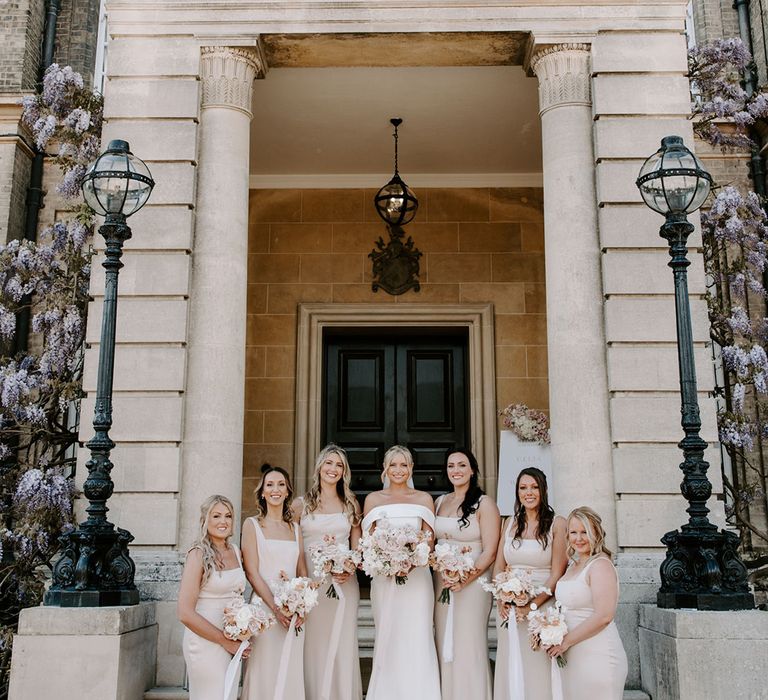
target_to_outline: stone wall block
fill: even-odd
[[[111,473],[116,492],[177,492],[179,487],[179,473],[180,447],[175,444],[149,444],[119,444],[112,450],[111,457],[114,467]],[[80,449],[78,453],[78,462],[77,467],[78,475],[87,475],[85,464],[90,457],[88,449]],[[80,420],[91,418],[84,415]],[[85,476],[77,480],[82,483]],[[80,434],[85,437],[86,431]]]
[[[181,204],[186,205],[194,203],[197,169],[192,163],[180,162],[169,163],[163,162],[149,162],[147,164],[156,183],[152,193],[152,200],[154,204]]]
[[[605,303],[605,323],[607,342],[655,342],[676,341],[676,325],[674,303],[674,297],[670,296],[657,297],[637,296],[632,297],[616,296],[607,299]],[[690,300],[691,306],[693,335],[694,341],[708,342],[708,320],[705,300],[692,296]]]
[[[131,546],[152,545],[175,545],[177,541],[178,501],[175,494],[116,493],[109,499],[109,519],[120,527],[128,530],[136,537]]]
[[[143,119],[130,120],[122,119],[115,119],[105,124],[102,139],[104,145],[113,139],[121,139],[129,142],[132,152],[145,161],[195,161],[197,157],[197,124],[190,119],[186,120],[175,119],[171,120]]]
[[[185,76],[197,77],[199,73],[200,51],[198,43],[179,37],[165,37],[155,38],[143,36],[139,37],[117,36],[112,39],[109,46],[108,77]]]
[[[596,164],[596,174],[597,196],[599,203],[626,203],[643,202],[635,182],[644,160],[637,160],[620,160],[602,161]]]
[[[176,396],[139,396],[119,394],[113,398],[113,417],[114,423],[110,433],[111,438],[117,442],[131,442],[135,443],[154,442],[177,442],[181,440],[182,397]],[[84,440],[90,439],[92,433],[91,420],[94,414],[95,394],[91,394],[81,402],[81,414],[86,419],[81,422],[80,433]]]
[[[623,75],[602,74],[594,77],[592,82],[594,111],[595,115],[687,115],[690,111],[690,102],[688,81],[685,75],[654,74],[648,75]]]
[[[198,80],[190,79],[167,79],[158,80],[136,79],[112,79],[107,81],[105,87],[105,106],[104,115],[107,120],[114,118],[136,118],[140,119],[155,118],[198,119],[200,107],[200,84]]]
[[[594,127],[595,139],[595,153],[597,159],[620,158],[618,159],[634,158],[645,159],[658,150],[662,138],[669,135],[680,135],[689,146],[693,144],[693,134],[691,121],[683,118],[659,118],[613,117],[604,116],[595,121]]]
[[[149,204],[143,208],[129,219],[133,235],[126,243],[125,250],[178,250],[191,251],[192,243],[194,220],[194,213],[188,204],[183,204],[172,206],[155,205],[151,199]],[[104,239],[100,236],[95,236],[94,245],[97,250],[104,250]]]
[[[595,73],[626,72],[669,72],[688,73],[685,35],[680,32],[618,32],[600,32],[592,43],[592,68]]]
[[[119,276],[119,291],[121,295],[130,296],[186,296],[189,292],[191,258],[186,252],[174,253],[135,253],[127,252],[122,259],[124,265]],[[102,265],[104,255],[98,255],[93,262],[93,271],[90,283],[90,290],[93,297],[103,296],[105,287],[105,271]]]
[[[667,264],[669,260],[668,250],[660,249],[651,251],[608,251],[602,257],[604,294],[608,295],[621,294],[674,294],[674,282],[672,272]],[[691,264],[688,270],[688,279],[689,289],[697,291],[705,288],[704,262],[702,256],[696,253],[688,253]]]
[[[659,230],[664,221],[664,217],[653,211],[644,204],[639,202],[635,204],[609,204],[598,208],[598,217],[600,237],[600,243],[603,248],[620,248],[624,247],[637,248],[650,247],[668,250],[666,241],[659,236]],[[700,220],[698,215],[693,215],[689,217],[690,223],[694,224],[695,228],[688,241],[689,249],[694,249],[701,246],[701,239]]]
[[[613,397],[610,401],[610,409],[613,438],[615,443],[627,442],[636,443],[675,442],[682,439],[683,433],[680,423],[680,398],[678,393],[664,396],[649,396],[644,394],[635,396],[623,396]],[[716,442],[718,438],[716,423],[716,403],[700,390],[699,399],[702,426],[701,437],[708,442]]]
[[[149,345],[142,346],[117,344],[116,349],[115,362],[114,391],[173,391],[180,392],[184,390],[185,372],[185,349],[179,346]],[[99,346],[87,348],[83,381],[83,389],[88,392],[96,390],[98,356]]]
[[[617,493],[659,493],[678,494],[682,475],[679,465],[683,460],[682,452],[676,444],[667,444],[619,445],[613,449],[613,460],[616,488]],[[705,458],[710,464],[708,476],[713,485],[714,492],[718,493],[722,492],[722,481],[720,467],[720,450],[714,445],[705,450]]]
[[[147,299],[127,297],[119,300],[116,337],[117,343],[153,343],[157,342],[174,343],[182,343],[186,341],[187,316],[187,301],[178,299]],[[100,339],[102,312],[102,299],[89,303],[86,343],[98,343]]]
[[[613,391],[679,391],[679,374],[676,344],[667,345],[644,345],[612,344],[607,349],[609,381]],[[694,349],[697,376],[703,378],[709,387],[713,368],[713,362],[710,345],[696,345]]]

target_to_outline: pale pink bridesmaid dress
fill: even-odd
[[[622,700],[628,667],[626,654],[615,623],[611,621],[609,625],[595,635],[574,645],[565,653],[566,665],[561,671],[564,700]],[[561,578],[556,587],[556,598],[564,606],[566,622],[569,630],[573,630],[594,613],[592,593],[588,580],[589,569],[598,558],[594,558],[573,578]]]
[[[253,643],[249,658],[246,663],[244,680],[241,700],[305,700],[303,669],[303,657],[304,631],[300,632],[290,640],[285,687],[282,693],[276,693],[276,688],[281,659],[289,631],[280,624],[275,624],[268,630],[257,637]],[[296,576],[299,553],[298,536],[298,525],[294,524],[295,540],[266,539],[256,518],[251,517],[256,532],[259,562],[259,573],[273,592],[281,571],[291,578]]]
[[[219,644],[207,640],[185,627],[182,647],[188,676],[190,700],[218,700],[223,697],[225,674],[232,656]],[[232,600],[241,596],[245,589],[246,577],[242,567],[239,550],[233,544],[240,565],[236,568],[212,572],[205,584],[200,590],[195,611],[218,628],[223,630],[223,613],[225,608]]]
[[[434,573],[435,589],[435,637],[440,668],[442,700],[492,700],[492,686],[488,647],[488,620],[492,604],[492,596],[481,587],[481,580],[489,580],[486,572],[458,593],[451,593],[453,610],[453,632],[450,640],[446,640],[449,614],[449,606],[438,601],[442,588],[442,580],[439,574]],[[482,552],[481,532],[477,516],[475,512],[468,517],[469,524],[462,528],[458,517],[435,516],[435,537],[438,544],[449,542],[461,546],[469,546],[476,561]],[[453,659],[449,662],[445,661],[446,642],[453,647]],[[439,510],[440,502],[439,498],[435,507]]]
[[[525,700],[552,700],[551,681],[551,665],[549,656],[542,651],[534,652],[531,648],[527,628],[527,621],[515,623],[514,609],[510,610],[509,624],[507,628],[500,626],[501,618],[498,622],[498,642],[494,682],[494,700],[519,700],[512,697],[510,688],[509,667],[509,634],[517,633],[522,660]],[[513,540],[513,521],[510,517],[504,533],[504,553],[506,563],[512,567],[529,570],[534,584],[543,585],[550,576],[552,555],[552,531],[548,536],[546,549],[535,539]],[[550,599],[542,608],[552,604]]]
[[[357,616],[360,593],[357,578],[353,575],[341,587],[343,598],[328,598],[325,593],[331,581],[329,576],[320,589],[319,603],[307,618],[305,625],[304,656],[304,672],[306,700],[360,700],[362,696],[362,686],[358,650],[357,627]],[[311,546],[322,542],[325,535],[335,535],[337,543],[344,543],[349,546],[351,525],[345,513],[324,514],[316,512],[302,515],[300,522],[307,564],[311,576],[313,568]]]

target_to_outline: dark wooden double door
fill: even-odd
[[[382,461],[386,449],[395,444],[406,445],[415,457],[414,481],[416,488],[436,494],[449,490],[442,470],[447,449],[469,444],[467,373],[467,331],[455,333],[427,333],[417,330],[376,329],[372,330],[356,329],[325,334],[324,343],[324,361],[323,430],[326,443],[335,442],[346,449],[352,471],[352,487],[360,498],[370,492],[381,488]]]

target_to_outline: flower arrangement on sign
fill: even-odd
[[[329,575],[348,573],[353,574],[361,563],[362,557],[359,551],[350,549],[346,544],[337,543],[335,535],[324,535],[322,542],[310,546],[310,553],[314,566],[313,575],[322,581]],[[326,597],[335,598],[339,597],[332,582],[326,592]]]
[[[531,646],[534,651],[544,649],[561,644],[568,630],[565,620],[564,610],[560,602],[541,610],[531,611],[528,615],[528,630]],[[567,662],[563,656],[557,656],[557,666],[564,667]]]
[[[429,557],[429,563],[433,570],[440,574],[444,584],[452,585],[464,583],[475,570],[474,561],[471,554],[471,547],[467,546],[461,547],[452,543],[443,543],[435,545],[435,550]],[[450,587],[443,587],[438,602],[446,604],[450,602]]]
[[[523,607],[540,594],[545,592],[551,594],[550,590],[543,586],[538,586],[533,583],[530,572],[524,569],[514,569],[507,565],[505,570],[496,575],[491,582],[481,582],[483,589],[491,593],[494,599],[508,606]],[[508,627],[508,620],[504,620],[501,626]]]
[[[523,442],[535,442],[542,445],[550,444],[550,437],[548,419],[543,412],[529,408],[525,403],[509,404],[506,408],[499,411],[504,427],[510,430]]]
[[[405,584],[409,573],[413,568],[428,565],[430,550],[429,545],[430,533],[407,526],[395,527],[386,519],[381,519],[374,531],[363,536],[360,543],[363,557],[362,569],[369,576],[383,576],[394,577],[397,585]]]

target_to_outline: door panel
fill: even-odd
[[[416,488],[438,493],[448,490],[442,475],[444,453],[451,447],[469,442],[466,401],[466,335],[397,335],[391,330],[363,337],[347,334],[329,335],[325,338],[323,414],[323,430],[326,442],[335,442],[346,449],[352,469],[352,487],[360,497],[381,487],[380,475],[384,452],[393,444],[404,444],[413,452],[415,465],[414,480]]]

